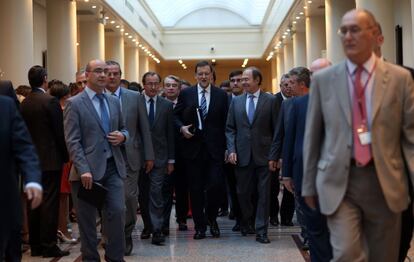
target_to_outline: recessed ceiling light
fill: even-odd
[[[104,18],[107,20],[110,18],[107,16]]]
[[[116,28],[120,28],[120,25],[117,25]]]
[[[301,18],[298,16],[295,18],[298,20]]]
[[[93,4],[92,9],[96,9],[97,7],[98,6],[94,5]]]
[[[115,23],[115,22],[114,20],[109,23],[113,24]]]
[[[212,62],[215,63],[217,61],[214,59],[212,59]]]
[[[142,44],[139,44],[139,47],[142,47]]]
[[[284,35],[281,37],[284,39],[287,37]]]
[[[309,7],[305,6],[302,8],[306,9]]]
[[[136,39],[132,39],[133,42],[136,42]]]
[[[301,12],[298,14],[302,15],[305,13]]]
[[[181,65],[183,62],[181,59],[177,61],[180,63]]]
[[[128,35],[128,38],[132,38],[131,34],[129,37]]]
[[[130,35],[128,34],[130,33],[125,33],[126,36]]]
[[[84,2],[89,2],[89,0],[84,0]]]
[[[310,0],[308,0],[308,3],[311,4],[313,2]]]
[[[286,29],[287,33],[288,32],[292,31],[290,29]]]
[[[79,46],[79,43],[76,43],[76,46]]]
[[[295,24],[298,22],[294,21],[291,23]]]

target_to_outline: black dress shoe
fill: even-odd
[[[141,233],[140,238],[143,239],[149,239],[151,236],[151,230],[150,230],[146,228],[145,227]]]
[[[130,256],[132,252],[133,248],[133,246],[132,237],[130,236],[131,237],[127,237],[125,241],[126,243],[124,255],[126,256]]]
[[[165,239],[164,236],[160,233],[162,232],[154,232],[153,234],[151,243],[155,245],[161,245],[164,241],[165,243]]]
[[[267,236],[266,234],[261,234],[263,235],[258,234],[257,236],[256,234],[256,241],[263,244],[269,244],[270,242],[270,241]]]
[[[274,218],[269,219],[271,220],[269,221],[272,226],[278,226],[279,224],[278,218],[272,217]]]
[[[180,223],[179,222],[178,230],[181,231],[187,231],[188,229],[188,228],[186,224],[187,223],[182,223],[184,222]]]
[[[169,228],[168,227],[164,227],[164,229],[163,227],[161,231],[164,236],[169,236],[170,232],[169,233]]]
[[[219,238],[220,236],[220,230],[218,226],[217,221],[214,221],[210,223],[210,231],[211,235],[215,238]]]
[[[241,231],[240,229],[242,236],[247,236],[247,234],[255,234],[255,230],[253,226],[252,225],[248,225],[248,226],[241,227]]]
[[[43,250],[43,257],[60,257],[67,256],[71,253],[69,251],[65,251],[60,249],[57,245],[54,246],[45,250]]]
[[[206,236],[205,232],[200,231],[196,231],[196,232],[193,237],[193,239],[198,240],[206,238]]]
[[[237,232],[241,230],[240,223],[239,222],[235,222],[237,223],[233,226],[232,230],[233,232]]]

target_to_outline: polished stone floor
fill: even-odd
[[[156,246],[151,244],[151,240],[141,240],[139,237],[140,231],[143,227],[140,217],[133,235],[133,239],[134,247],[132,256],[124,257],[126,261],[154,262],[163,261],[169,261],[198,262],[206,261],[210,262],[221,261],[232,261],[236,262],[249,261],[265,262],[266,261],[280,261],[299,262],[308,261],[308,255],[300,250],[296,244],[295,239],[299,243],[299,236],[300,228],[296,226],[292,227],[275,227],[271,226],[269,229],[269,238],[272,242],[266,245],[255,242],[255,236],[241,237],[239,232],[232,232],[231,228],[234,224],[234,220],[230,220],[226,217],[221,217],[217,220],[221,230],[221,237],[217,239],[211,238],[207,230],[207,238],[202,240],[193,240],[192,236],[194,233],[192,220],[188,219],[189,231],[178,231],[176,223],[171,218],[170,235],[166,241],[164,246]],[[23,261],[57,261],[61,262],[72,261],[81,261],[80,256],[80,243],[76,244],[61,244],[61,248],[71,252],[70,256],[61,258],[50,259],[38,258],[31,258],[30,251],[26,251],[23,255]],[[74,235],[77,235],[77,231],[76,224],[74,224]],[[100,251],[103,261],[103,249],[100,247]]]

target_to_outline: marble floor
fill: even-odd
[[[300,241],[299,234],[301,229],[297,226],[291,227],[270,227],[268,236],[272,243],[266,245],[256,242],[254,235],[246,237],[241,237],[240,232],[232,232],[231,228],[234,224],[234,220],[230,220],[226,217],[221,217],[217,219],[221,230],[221,237],[217,239],[211,238],[207,230],[207,238],[202,240],[193,240],[194,233],[192,219],[188,220],[189,231],[178,231],[176,223],[171,218],[170,236],[166,238],[165,246],[156,246],[151,244],[151,240],[141,240],[139,236],[143,227],[142,221],[139,217],[136,229],[133,233],[133,238],[134,248],[131,256],[125,257],[125,261],[156,262],[161,261],[200,262],[207,261],[211,262],[220,261],[236,261],[234,262],[251,261],[263,262],[268,261],[281,261],[298,262],[309,261],[308,254],[299,249]],[[60,244],[61,248],[71,252],[70,256],[59,258],[50,259],[42,258],[34,258],[30,256],[30,251],[28,250],[23,253],[23,261],[49,261],[58,262],[81,261],[80,254],[80,243],[75,244]],[[103,261],[103,256],[104,250],[100,247],[99,251]],[[77,236],[77,227],[74,223],[74,236]],[[174,214],[170,217],[174,218]]]

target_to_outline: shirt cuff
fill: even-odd
[[[39,183],[35,182],[30,182],[26,184],[25,187],[25,191],[29,188],[35,188],[40,190],[43,191],[42,187]]]
[[[174,164],[175,162],[175,160],[173,159],[169,159],[168,162],[168,164]]]

